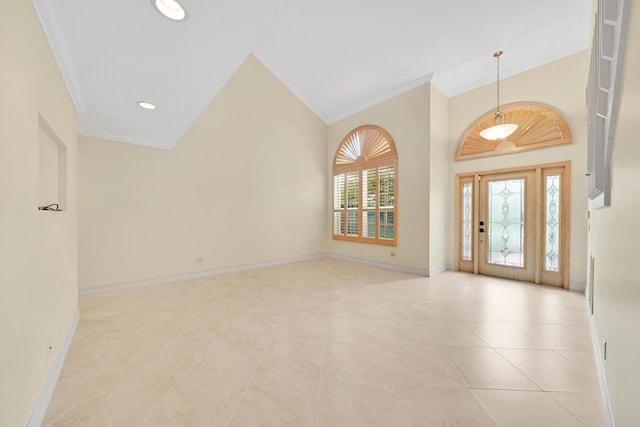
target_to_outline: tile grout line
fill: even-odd
[[[505,360],[517,370],[524,378],[528,378],[539,390],[524,390],[520,387],[516,389],[490,388],[476,387],[473,389],[465,382],[457,368],[449,358],[446,359],[448,366],[452,368],[459,378],[461,378],[464,389],[471,391],[474,398],[488,415],[494,425],[497,423],[489,413],[474,392],[481,393],[482,389],[493,390],[506,390],[518,392],[523,392],[544,393],[551,398],[551,401],[555,403],[567,412],[571,413],[573,419],[578,417],[566,408],[558,401],[551,396],[551,391],[544,390],[539,386],[512,362],[503,352],[503,351],[511,347],[496,347],[492,345],[475,331],[471,327],[478,322],[468,321],[464,321],[452,314],[447,308],[444,309],[453,315],[454,320],[445,321],[436,319],[430,319],[440,322],[452,323],[451,322],[461,323],[474,335],[479,337],[481,342],[486,342],[486,346],[480,347],[476,346],[424,343],[440,351],[450,348],[457,348],[461,349],[468,348],[476,348],[483,349],[490,348],[496,353],[500,354],[501,358]],[[326,372],[328,380],[330,371],[327,370],[328,363],[331,359],[329,353],[329,348],[333,343],[328,337],[327,332],[329,329],[329,322],[331,318],[329,310],[329,296],[333,295],[328,289],[340,289],[343,284],[337,280],[330,285],[329,280],[325,277],[324,295],[325,297],[325,307],[323,319],[322,318],[324,335],[321,342],[322,346],[320,350],[320,373],[317,388],[318,392],[316,405],[316,418],[315,423],[316,427],[320,426],[319,420],[320,412],[322,405],[322,397],[321,392],[327,387],[324,378]],[[276,335],[276,330],[272,329],[262,334],[262,338],[266,338],[265,349],[247,381],[246,373],[242,380],[246,382],[244,388],[236,391],[237,403],[231,409],[230,417],[226,425],[228,426],[232,424],[232,420],[237,416],[246,413],[239,409],[242,402],[246,396],[252,396],[247,392],[253,380],[259,380],[261,376],[256,377],[255,375],[260,366],[265,363],[267,349],[277,341]],[[181,374],[176,374],[177,381],[172,386],[168,388],[167,392],[158,399],[152,407],[137,425],[143,424],[145,420],[148,420],[147,416],[156,409],[159,404],[165,399],[168,393],[175,389],[178,383],[188,376],[196,362],[188,369],[184,372],[181,377],[177,377]],[[369,290],[378,291],[378,286],[375,281],[363,283],[355,280],[353,286],[351,282],[344,284],[348,285],[345,289],[351,291],[355,291],[361,289],[365,292]],[[551,348],[539,349],[530,349],[517,347],[516,350],[547,350],[556,355],[561,359],[570,362],[572,366],[576,366],[583,360],[579,358],[574,360],[570,358],[571,353],[564,354],[560,354],[561,350]],[[503,325],[508,325],[521,332],[523,335],[528,336],[534,340],[538,340],[531,335],[523,328],[518,327],[523,326],[521,322],[510,322],[505,320],[495,321],[489,323],[499,323]],[[402,384],[387,383],[390,387],[397,405],[399,406],[399,399],[402,394]],[[83,370],[88,372],[95,371],[100,373],[117,372],[133,372],[120,369],[116,370],[107,370],[95,368],[68,368],[76,370],[81,374]],[[409,413],[401,410],[399,420],[405,427],[410,420]],[[288,295],[284,308],[293,307],[291,297],[297,288],[292,288],[292,290]],[[402,305],[404,301],[410,300],[409,295],[405,294],[405,298],[400,298],[395,302]],[[367,343],[360,343],[356,338],[345,342],[346,343],[362,345]],[[528,323],[544,325],[551,324],[547,322],[537,323],[536,320],[532,320]],[[60,413],[66,414],[78,405],[76,404]],[[269,285],[264,288],[271,288],[271,283],[260,283],[260,285]],[[309,402],[309,408],[313,408],[314,403],[311,399]],[[326,269],[321,269],[317,272],[327,274]],[[258,283],[259,277],[249,279]],[[393,348],[387,349],[395,354],[397,350]],[[429,304],[437,305],[437,301],[429,301]],[[132,366],[138,359],[137,358],[126,367]],[[479,305],[489,311],[492,315],[494,312],[481,305]],[[350,316],[343,318],[347,321],[352,320]],[[57,419],[65,418],[63,414],[55,418]],[[378,330],[374,336],[382,336]],[[378,341],[370,344],[375,346],[379,345]],[[277,291],[280,285],[274,282]],[[159,346],[165,340],[160,340],[160,343],[153,347]],[[287,272],[284,272],[285,282],[287,278]],[[55,421],[50,421],[48,425],[55,424]],[[379,318],[380,313],[376,313],[375,318]],[[308,420],[313,424],[313,416]],[[447,287],[442,289],[446,291],[449,288],[447,283]],[[308,285],[303,289],[311,289]],[[144,357],[148,353],[144,353],[140,358]],[[281,315],[274,315],[278,319]],[[394,318],[395,315],[390,315],[390,318]],[[577,414],[583,414],[579,411],[576,411]],[[349,272],[345,269],[345,274]],[[186,314],[176,312],[176,314]],[[384,281],[379,284],[385,284]],[[276,292],[275,296],[280,294]],[[570,351],[575,349],[566,349]],[[451,297],[455,297],[452,293]],[[155,314],[155,311],[150,311]],[[361,384],[364,385],[371,385],[369,384]],[[555,325],[557,323],[550,323]],[[267,315],[270,317],[273,315]]]
[[[582,420],[581,420],[568,408],[564,406],[561,402],[554,398],[551,394],[551,392],[545,392],[550,399],[551,399],[555,402],[562,408],[572,416],[579,422],[582,424],[584,424]]]
[[[392,393],[393,393],[397,408],[398,408],[400,415],[402,423],[405,427],[409,427],[409,424],[408,424],[401,406],[399,400],[398,393],[396,388],[397,386],[393,384],[390,384]]]
[[[465,387],[472,395],[476,401],[481,407],[484,411],[489,417],[496,427],[498,427],[499,426],[497,421],[491,413],[486,407],[480,398],[474,393],[474,389],[469,387]]]
[[[273,331],[270,331],[268,340],[265,344],[264,349],[259,361],[254,368],[249,379],[246,384],[242,393],[236,404],[234,409],[226,425],[228,427],[230,426],[233,419],[236,415],[241,403],[245,396],[248,389],[254,378],[256,372],[258,368],[262,363],[264,359],[271,344],[272,340]]]
[[[152,412],[163,400],[186,376],[196,364],[194,361],[184,372],[177,380],[155,403],[150,409],[142,418],[137,424],[139,427],[144,421]],[[165,338],[150,350],[141,356],[130,363],[124,368],[125,372],[132,372],[130,371],[126,371],[126,368],[130,366],[134,363],[139,360],[146,355],[152,350],[159,346],[170,338]],[[186,319],[191,319],[197,315],[192,313]]]
[[[99,372],[103,374],[108,372],[117,374],[120,373],[124,374],[131,373],[131,371],[127,371],[127,367],[128,367],[135,362],[161,344],[164,340],[152,346],[151,346],[149,350],[145,352],[139,357],[122,367],[118,369],[110,368],[112,369],[107,369],[94,367],[84,368],[77,368],[71,367],[66,369],[76,369],[80,370],[89,371]],[[61,412],[59,416],[48,424],[49,425],[56,422],[63,417],[63,415],[67,413],[79,405],[82,402],[76,402],[68,408],[62,412]],[[145,318],[146,319],[138,319],[135,324],[142,322],[149,319]],[[147,413],[142,417],[141,421],[136,424],[139,425],[146,417]],[[168,389],[171,390],[177,383],[179,380]],[[110,333],[102,336],[110,336],[114,334]],[[157,405],[159,401],[153,405],[153,409]],[[113,312],[117,314],[117,310]],[[150,318],[154,316],[149,316]]]
[[[55,426],[55,423],[63,418],[63,416],[82,403],[81,401],[76,401],[76,402],[66,409],[61,412],[58,416],[46,424],[46,427],[53,426]],[[106,371],[95,369],[94,370],[94,371],[102,373]],[[43,421],[43,423],[46,418],[46,413],[45,415],[45,419],[44,417]],[[45,424],[43,424],[43,427],[45,427]],[[57,389],[57,385],[56,383],[56,387]],[[59,378],[58,383],[60,380]],[[54,392],[55,394],[55,389]]]
[[[595,357],[598,357],[593,353],[593,349],[582,350],[576,349],[568,349],[570,350],[562,349],[557,350],[555,349],[551,349],[555,354],[567,361],[573,366],[583,371],[584,371],[583,367],[581,366],[572,359],[564,355],[560,352],[582,352],[590,354],[594,357],[594,364],[595,366]],[[597,372],[593,372],[592,375],[598,381],[598,376]],[[594,371],[598,369],[593,366]]]
[[[163,400],[177,385],[179,383],[184,379],[189,371],[195,366],[195,361],[177,380],[159,399],[157,399],[155,403],[136,425],[136,426],[140,426],[145,420],[152,412]]]
[[[316,410],[316,427],[319,427],[320,406],[321,394],[323,382],[324,369],[325,355],[327,344],[328,315],[328,288],[325,288],[325,300],[324,309],[323,328],[322,347],[321,356],[320,371],[320,375],[318,387],[318,392]]]
[[[535,381],[519,368],[509,359],[503,354],[499,351],[500,349],[492,346],[491,349],[496,353],[510,365],[518,372],[526,378],[539,389],[538,391],[546,392],[546,390],[544,390],[542,386]],[[516,389],[516,391],[532,391],[530,390]]]

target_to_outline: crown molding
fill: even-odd
[[[383,102],[408,92],[416,88],[431,82],[435,73],[429,73],[417,79],[402,85],[380,96],[356,105],[356,106],[340,111],[333,115],[330,115],[327,121],[327,124],[332,124],[379,104]]]
[[[31,0],[40,22],[69,93],[77,113],[80,114],[86,111],[86,103],[82,94],[79,82],[77,64],[70,40],[64,22],[64,17],[60,8],[58,0]]]
[[[170,150],[174,148],[178,141],[171,145],[158,143],[158,142],[147,139],[114,133],[106,131],[87,128],[78,126],[77,133],[82,136],[97,138],[118,142],[158,149]]]
[[[474,60],[462,65],[456,69],[443,73],[438,74],[435,79],[436,84],[446,97],[451,98],[484,86],[495,83],[495,71],[483,73],[483,76],[474,80],[468,78],[464,78],[465,73],[468,77],[473,74],[471,70],[478,65],[479,60]],[[580,52],[586,50],[588,46],[583,46],[581,43],[572,45],[547,55],[539,56],[532,60],[522,62],[510,67],[502,69],[500,79],[502,80],[533,69],[567,57]],[[463,82],[458,84],[455,82]]]

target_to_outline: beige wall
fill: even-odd
[[[325,232],[328,240],[329,252],[351,257],[416,269],[425,270],[429,268],[429,220],[428,216],[429,198],[429,127],[430,89],[429,85],[423,85],[413,90],[393,98],[333,124],[328,127],[326,182],[332,182],[332,162],[337,148],[343,139],[351,130],[362,125],[373,124],[380,126],[390,133],[395,142],[398,154],[398,214],[397,247],[341,241],[331,239],[331,229],[332,187],[328,188]]]
[[[195,122],[173,150],[168,151],[80,136],[79,163],[81,212],[79,222],[80,288],[88,288],[224,267],[236,266],[315,254],[325,251],[326,208],[325,204],[326,126],[254,57],[250,56]],[[203,257],[202,266],[195,261]]]
[[[24,426],[29,419],[77,311],[77,232],[76,165],[76,113],[31,3],[27,1],[3,2],[0,17],[0,273],[0,426]],[[66,146],[68,164],[67,171],[68,189],[66,211],[60,213],[38,211],[39,193],[39,113]],[[49,343],[54,349],[48,351]]]
[[[585,179],[587,144],[586,146],[586,110],[585,91],[587,79],[589,54],[585,51],[503,80],[500,85],[501,103],[524,102],[535,102],[549,105],[561,114],[569,124],[573,140],[572,144],[489,158],[454,162],[455,152],[460,138],[469,126],[481,116],[495,107],[495,83],[449,99],[449,158],[452,163],[449,181],[449,211],[454,212],[454,174],[571,160],[572,164],[571,183],[571,233],[570,280],[579,283],[586,283],[586,224],[585,213],[587,208],[585,194],[586,183]],[[453,243],[454,235],[454,225],[451,220],[447,225],[449,238]],[[455,245],[449,245],[449,264],[454,264],[455,259],[454,255]]]
[[[449,179],[449,165],[450,161],[448,149],[448,124],[449,120],[448,109],[448,99],[435,86],[431,84],[430,97],[430,158],[429,171],[430,175],[429,202],[429,271],[434,272],[446,269],[448,264],[447,255],[448,241],[447,228],[453,219],[451,213],[448,209],[449,189],[447,183]]]
[[[640,192],[639,188],[640,168],[640,77],[638,73],[640,66],[640,4],[632,1],[621,91],[621,108],[615,138],[611,168],[612,187],[611,192],[611,208],[591,210],[591,224],[589,236],[589,251],[595,256],[594,293],[594,316],[599,344],[607,340],[607,360],[603,361],[613,413],[618,427],[637,426],[640,419],[640,336],[638,329],[640,322],[640,285],[638,275],[640,228],[637,223],[640,210]]]

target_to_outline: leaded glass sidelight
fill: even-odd
[[[467,261],[472,261],[472,219],[473,211],[472,213],[473,197],[473,183],[464,183],[462,186],[462,208],[461,235],[462,260]]]
[[[524,267],[524,217],[525,179],[514,179],[488,182],[488,239],[487,262],[491,264],[519,267]]]
[[[545,182],[545,198],[546,202],[545,211],[545,271],[559,272],[560,259],[559,240],[561,207],[560,202],[561,183],[560,174],[554,175],[547,175]]]

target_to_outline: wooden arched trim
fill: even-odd
[[[371,125],[363,125],[353,130],[346,135],[339,146],[334,156],[333,167],[334,174],[340,172],[350,170],[357,170],[360,164],[373,163],[385,163],[397,159],[397,154],[395,145],[392,138],[388,132],[379,126]]]
[[[534,103],[515,103],[501,106],[500,109],[504,116],[503,123],[513,123],[518,124],[518,129],[504,141],[491,141],[480,137],[480,131],[491,126],[495,125],[495,111],[490,111],[473,123],[464,133],[457,147],[455,160],[463,160],[508,154],[527,150],[571,143],[571,133],[568,125],[562,116],[550,107]]]

